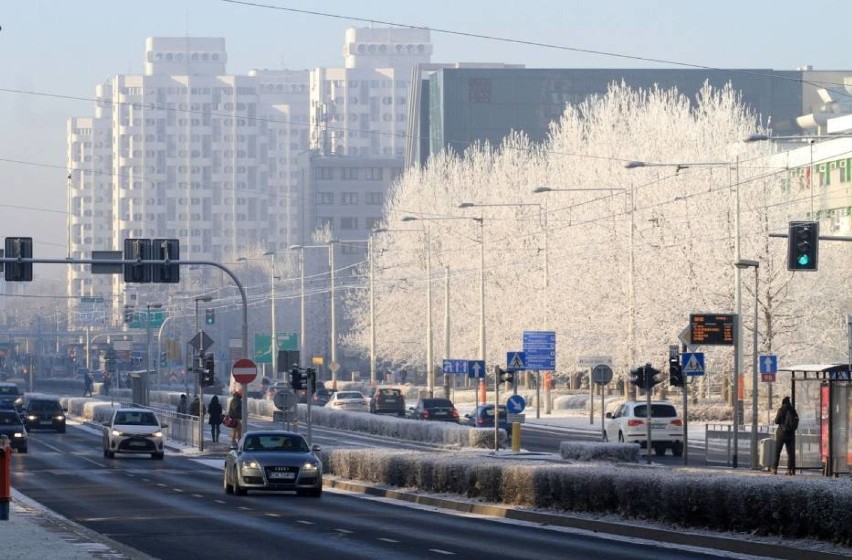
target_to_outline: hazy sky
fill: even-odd
[[[73,116],[92,116],[94,87],[110,74],[141,73],[146,36],[200,36],[225,37],[229,54],[228,73],[241,75],[254,68],[307,68],[342,65],[343,38],[346,27],[369,25],[350,18],[362,18],[626,55],[627,58],[432,32],[433,62],[510,62],[535,67],[637,67],[672,66],[677,62],[713,67],[791,69],[805,65],[824,70],[852,68],[845,22],[852,21],[852,1],[828,0],[812,4],[788,0],[679,2],[623,0],[441,0],[415,1],[264,0],[260,4],[323,12],[340,17],[304,14],[215,0],[2,0],[0,7],[0,89],[29,91],[86,98],[82,102],[1,90],[0,181],[0,236],[33,236],[36,257],[59,258],[66,256],[66,201],[65,160],[66,120]],[[652,63],[641,58],[671,62]]]

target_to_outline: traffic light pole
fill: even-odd
[[[652,423],[651,404],[651,391],[654,386],[652,380],[653,374],[650,375],[647,366],[643,366],[644,372],[644,386],[646,393],[646,428],[647,432],[646,443],[646,450],[647,464],[651,465],[652,434],[651,421]]]

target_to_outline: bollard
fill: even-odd
[[[521,422],[513,422],[512,425],[512,451],[517,454],[520,450],[521,434]]]
[[[0,520],[8,520],[9,516],[11,497],[11,459],[12,451],[7,435],[0,437]]]

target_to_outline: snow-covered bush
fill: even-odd
[[[560,454],[562,458],[567,460],[582,461],[638,462],[640,446],[634,443],[610,443],[575,441],[562,441],[560,444]]]

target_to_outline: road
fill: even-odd
[[[219,460],[202,460],[168,454],[165,461],[154,461],[145,456],[102,457],[100,435],[91,429],[70,425],[66,434],[31,433],[30,454],[13,456],[13,485],[21,492],[62,515],[94,531],[157,558],[273,558],[286,554],[287,558],[407,559],[454,556],[462,558],[573,558],[690,559],[718,557],[710,554],[663,547],[646,541],[615,540],[545,527],[496,521],[491,518],[460,515],[428,508],[404,506],[398,502],[327,490],[321,499],[297,497],[289,494],[232,496],[223,493]]]

